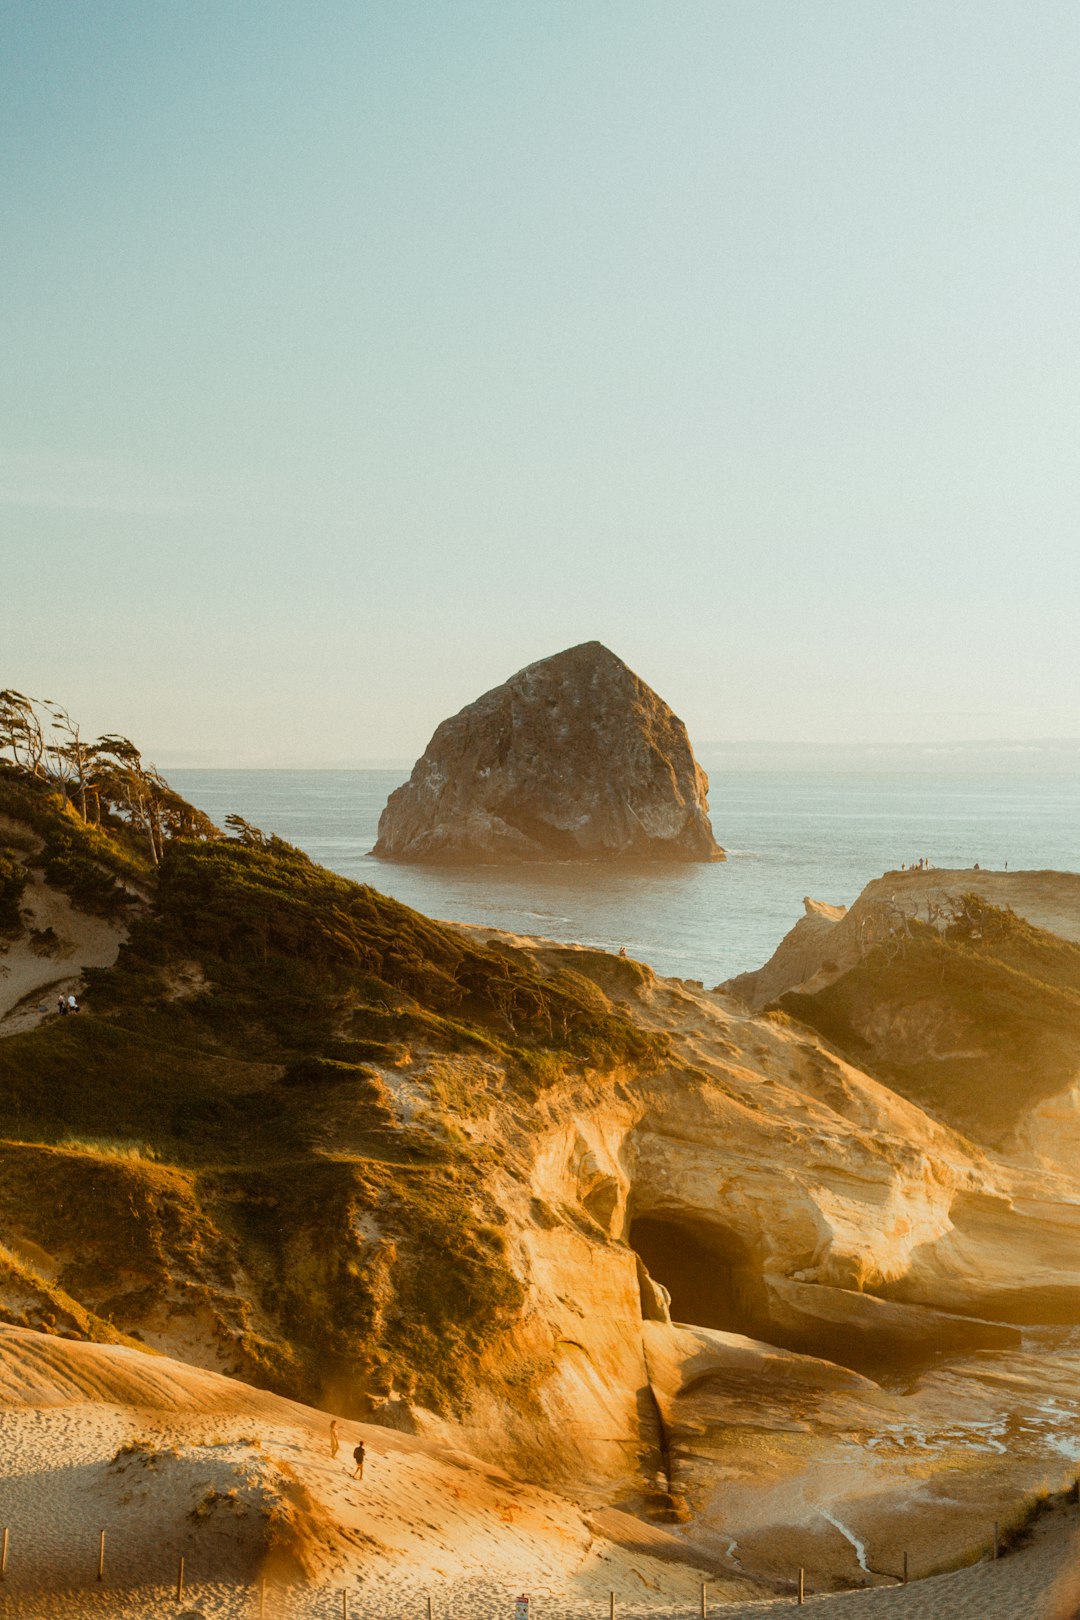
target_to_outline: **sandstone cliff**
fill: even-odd
[[[657,694],[602,644],[591,641],[530,665],[438,726],[408,782],[391,795],[380,820],[375,855],[405,861],[507,862],[550,859],[704,861],[724,858],[708,821],[707,778],[694,758],[685,726]]]
[[[1077,1079],[1077,1052],[1080,1048],[1080,875],[1043,871],[1008,874],[969,871],[893,872],[869,884],[848,912],[807,902],[807,912],[764,967],[726,985],[757,1010],[769,1004],[811,1027],[863,1070],[975,1140],[1055,1168],[1074,1163],[1080,1140],[1080,1083]]]
[[[687,1538],[714,1552],[737,1540],[744,1570],[779,1577],[800,1563],[834,1577],[859,1576],[849,1524],[879,1567],[895,1567],[895,1521],[932,1528],[939,1556],[967,1547],[1016,1492],[1053,1473],[1063,1417],[1075,1411],[1076,1357],[1053,1354],[1054,1324],[1080,1323],[1080,1186],[1074,1162],[1018,1147],[1024,1129],[1045,1146],[1067,1101],[1009,1071],[1017,1112],[1006,1148],[955,1130],[949,1109],[999,1078],[1001,1008],[1056,1057],[1046,1083],[1067,1088],[1066,1051],[1075,1049],[1076,947],[985,917],[952,940],[914,926],[908,954],[884,947],[839,1010],[864,1031],[860,1058],[806,1020],[766,1014],[599,952],[436,923],[318,868],[298,851],[245,827],[237,839],[173,839],[125,916],[128,937],[113,965],[91,970],[80,1018],[35,1018],[38,989],[0,1035],[0,1100],[8,1123],[0,1153],[0,1317],[20,1327],[151,1347],[368,1421],[452,1444],[581,1498],[688,1523]],[[5,952],[40,950],[38,886],[108,910],[99,865],[129,851],[125,824],[88,830],[42,785],[0,779],[0,804],[34,831],[7,844],[27,878]],[[990,984],[989,1000],[964,1003],[976,1039],[923,1058],[914,1033],[893,1015],[941,993],[942,969],[962,988]],[[925,1104],[912,1079],[931,1071],[956,1082],[956,1095]],[[881,1057],[891,1044],[916,1058],[886,1083]],[[1022,974],[1022,1003],[1001,1000],[1012,974]],[[902,1386],[879,1381],[881,1365],[903,1368]]]
[[[932,868],[890,872],[868,884],[850,909],[805,898],[804,913],[762,968],[740,974],[720,986],[758,1012],[789,991],[813,993],[855,965],[870,945],[903,931],[906,919],[942,920],[952,903],[968,893],[991,905],[1009,910],[1042,929],[1074,943],[1080,943],[1080,874],[1044,870],[1007,873],[998,871]]]

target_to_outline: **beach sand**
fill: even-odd
[[[693,1567],[675,1538],[609,1510],[594,1522],[588,1510],[554,1493],[521,1483],[484,1462],[412,1435],[341,1420],[341,1453],[330,1458],[329,1415],[212,1373],[126,1347],[96,1345],[0,1326],[0,1525],[10,1528],[7,1577],[0,1585],[0,1615],[26,1617],[183,1613],[175,1594],[180,1556],[185,1559],[190,1611],[220,1620],[256,1612],[259,1584],[267,1581],[266,1614],[304,1617],[342,1612],[341,1592],[353,1593],[355,1614],[375,1605],[425,1614],[428,1595],[441,1615],[473,1604],[490,1613],[526,1590],[545,1611],[580,1612],[616,1593],[619,1603],[649,1599],[692,1605],[708,1572]],[[736,1599],[758,1590],[736,1575],[717,1583],[717,1596]],[[367,1453],[362,1481],[351,1478],[353,1445],[362,1437]],[[96,1583],[100,1530],[106,1530],[104,1583]]]
[[[313,1620],[340,1615],[426,1619],[429,1597],[435,1620],[511,1619],[515,1597],[528,1594],[534,1620],[603,1620],[614,1591],[618,1616],[699,1616],[701,1583],[707,1580],[710,1612],[739,1620],[792,1610],[795,1592],[771,1600],[746,1581],[682,1561],[688,1552],[678,1538],[609,1510],[594,1513],[551,1492],[522,1484],[486,1464],[412,1435],[341,1421],[342,1452],[329,1457],[328,1415],[205,1371],[122,1347],[89,1344],[0,1327],[0,1525],[9,1526],[8,1570],[0,1589],[0,1615],[19,1620],[119,1620],[161,1614],[229,1620],[258,1615],[265,1579],[265,1616]],[[1004,1559],[904,1586],[806,1599],[808,1610],[826,1620],[1071,1620],[1077,1608],[1053,1591],[1078,1563],[1075,1508],[1042,1520],[1028,1545]],[[368,1449],[364,1478],[350,1478],[352,1447],[360,1436]],[[96,1583],[100,1529],[106,1530],[104,1582]],[[176,1597],[180,1555],[185,1558],[185,1593]]]

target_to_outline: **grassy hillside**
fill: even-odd
[[[815,994],[788,993],[777,1007],[817,1030],[870,1073],[975,1140],[995,1147],[1006,1142],[1027,1108],[1075,1082],[1080,1060],[1080,948],[970,895],[945,932],[913,923],[910,937],[876,947],[831,986]]]
[[[316,1399],[332,1387],[340,1410],[395,1386],[438,1408],[457,1404],[501,1331],[515,1321],[524,1296],[506,1245],[499,1188],[515,1167],[458,1126],[460,1118],[500,1108],[521,1121],[549,1088],[654,1063],[664,1044],[623,1019],[596,983],[559,965],[544,972],[520,952],[482,948],[373,891],[332,875],[286,844],[239,824],[239,837],[172,837],[152,864],[124,822],[88,828],[55,790],[0,772],[0,872],[12,893],[30,864],[85,909],[123,915],[130,936],[116,967],[91,974],[85,1016],[54,1019],[0,1041],[0,1215],[7,1230],[48,1257],[52,1285],[91,1314],[97,1331],[153,1336],[168,1314],[188,1319],[202,1357],[288,1392]],[[47,1323],[48,1300],[8,1310],[9,1319]],[[8,925],[17,932],[18,893]]]

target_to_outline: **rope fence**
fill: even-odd
[[[18,1570],[18,1542],[9,1525],[0,1528],[0,1583],[7,1581],[11,1572]],[[95,1587],[107,1585],[106,1554],[106,1529],[102,1528],[98,1531]],[[267,1611],[268,1582],[264,1576],[251,1588],[253,1609],[263,1620]],[[175,1595],[178,1604],[189,1594],[185,1554],[179,1554],[176,1566]],[[805,1567],[800,1566],[791,1584],[794,1604],[804,1606],[808,1594]],[[884,1571],[875,1572],[906,1586],[910,1580],[909,1555],[906,1549],[902,1555],[902,1567],[900,1572],[890,1576]],[[1000,1524],[995,1520],[988,1543],[989,1555],[995,1562],[1001,1555]],[[328,1612],[340,1613],[342,1620],[350,1620],[350,1588],[340,1588],[340,1607]],[[708,1583],[702,1582],[700,1590],[700,1620],[710,1620]],[[615,1590],[610,1590],[608,1601],[608,1620],[617,1620],[618,1605]],[[515,1620],[528,1620],[528,1599],[518,1598]],[[437,1620],[432,1597],[429,1593],[424,1600],[425,1620]],[[712,1611],[717,1620],[722,1620],[722,1606]],[[1076,1499],[1080,1504],[1080,1481],[1076,1488]],[[626,1607],[629,1614],[636,1613],[632,1603]],[[673,1614],[682,1612],[677,1605],[673,1605]]]

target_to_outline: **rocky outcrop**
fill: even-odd
[[[890,872],[868,884],[850,909],[805,898],[804,913],[762,968],[740,974],[717,988],[735,995],[757,1012],[790,991],[815,994],[857,964],[870,948],[902,933],[909,918],[940,924],[960,896],[973,895],[993,906],[1006,909],[1064,940],[1080,944],[1080,874],[1052,871],[1020,871],[1012,873],[971,869],[928,869]]]
[[[878,1361],[896,1365],[909,1357],[921,1361],[934,1352],[954,1353],[979,1349],[1019,1348],[1022,1336],[1016,1328],[927,1307],[901,1304],[848,1289],[825,1286],[779,1277],[766,1278],[770,1325],[789,1345],[810,1344],[818,1356],[831,1349],[833,1358],[848,1365]]]
[[[757,1012],[794,986],[801,985],[819,971],[827,961],[838,923],[843,920],[847,910],[842,906],[835,906],[806,897],[804,901],[804,914],[783,939],[771,958],[761,968],[737,975],[720,988],[742,999]]]
[[[826,938],[829,954],[799,987],[777,995],[774,1010],[816,1030],[860,1068],[974,1141],[1048,1164],[1068,1162],[1068,1122],[1073,1111],[1080,1037],[1080,945],[1063,934],[1068,919],[1058,917],[1061,933],[1036,926],[1017,909],[989,903],[980,893],[962,887],[963,874],[946,874],[947,882],[921,901],[919,911],[908,909],[914,896],[889,880],[870,886]],[[1062,907],[1071,892],[1080,903],[1080,878],[1039,874],[1042,889],[1056,889],[1056,907]],[[779,952],[761,976],[776,987],[788,952]],[[1017,874],[1016,902],[1032,906],[1022,886],[1036,874]],[[993,890],[1001,900],[1010,896],[1010,879],[1000,876]]]
[[[590,641],[529,666],[439,725],[408,781],[391,795],[380,819],[375,856],[405,861],[502,862],[549,860],[711,861],[723,858],[708,818],[708,779],[695,760],[685,726],[657,694],[602,644]]]

